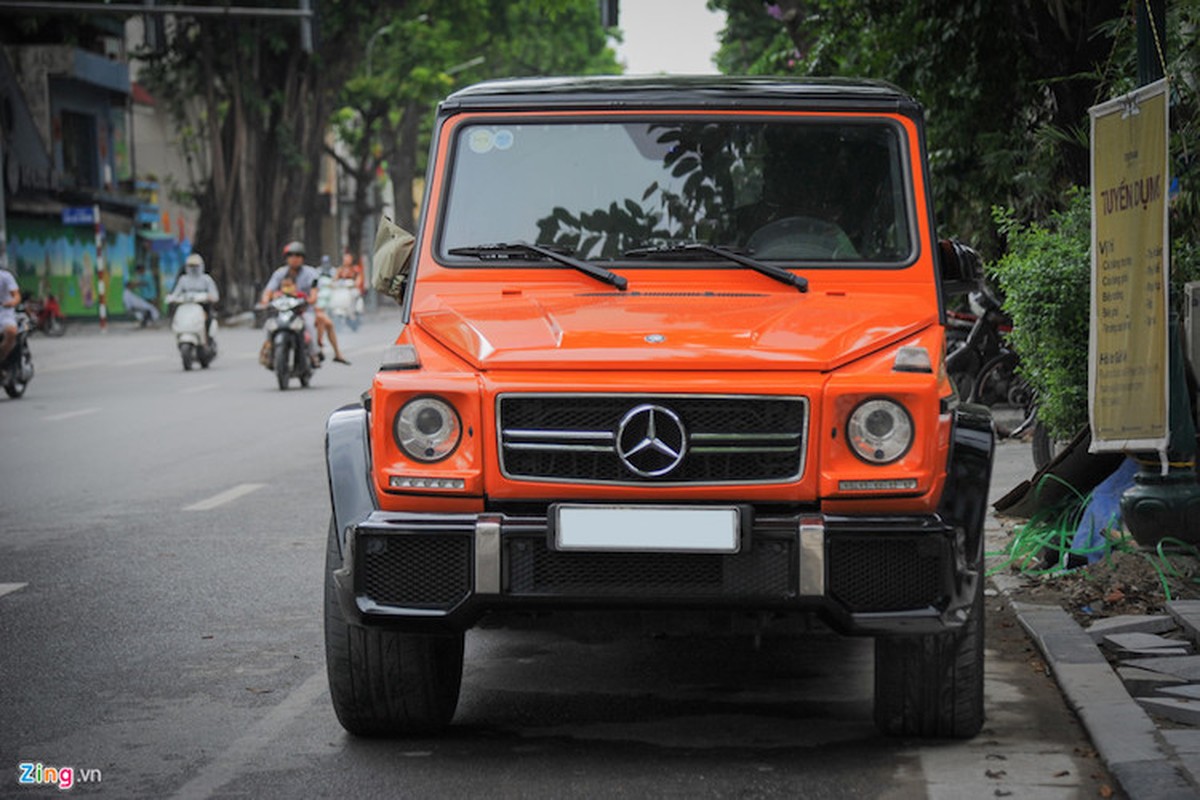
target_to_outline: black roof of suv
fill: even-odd
[[[782,107],[818,110],[880,111],[920,117],[920,105],[897,87],[884,81],[834,78],[809,79],[725,76],[595,76],[580,77],[530,78],[493,80],[465,88],[449,96],[439,107],[442,112],[469,110],[528,110],[532,107],[561,109],[706,107],[725,108],[744,106],[758,108]]]

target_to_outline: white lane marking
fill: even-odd
[[[147,356],[134,358],[113,362],[113,366],[132,366],[152,363],[165,360],[165,356]]]
[[[259,751],[271,744],[278,735],[327,692],[327,679],[324,670],[312,675],[262,718],[252,725],[225,750],[173,795],[176,800],[189,800],[212,797],[222,787],[236,780],[259,763]]]
[[[218,387],[221,384],[215,383],[208,383],[182,389],[178,392],[181,394],[194,394],[210,390]]]
[[[15,592],[28,585],[27,583],[0,583],[0,596]]]
[[[51,415],[43,417],[43,420],[51,422],[64,420],[76,417],[97,413],[101,409],[93,407]]]
[[[221,506],[260,489],[267,485],[260,483],[243,483],[205,499],[184,507],[183,511],[205,511]]]

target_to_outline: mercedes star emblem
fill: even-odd
[[[616,452],[622,463],[633,473],[642,477],[658,477],[668,474],[682,462],[687,448],[687,437],[685,429],[679,417],[669,409],[654,404],[643,404],[633,408],[624,415],[619,424],[616,434]]]

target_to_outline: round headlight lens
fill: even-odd
[[[898,403],[885,399],[873,399],[861,403],[851,414],[847,424],[847,437],[852,449],[858,457],[870,464],[887,464],[899,459],[909,450],[913,440],[913,423],[907,411]]]
[[[408,456],[423,462],[434,462],[446,458],[456,449],[461,437],[461,424],[457,413],[450,404],[436,397],[419,397],[408,402],[397,415],[394,422],[394,430],[397,443]]]

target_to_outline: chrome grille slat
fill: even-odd
[[[750,395],[553,394],[503,394],[496,398],[502,474],[513,480],[630,485],[690,485],[788,483],[799,479],[803,472],[808,416],[808,398]],[[678,414],[687,432],[687,452],[678,467],[661,476],[636,475],[621,462],[616,432],[623,416],[633,408],[651,403]]]

